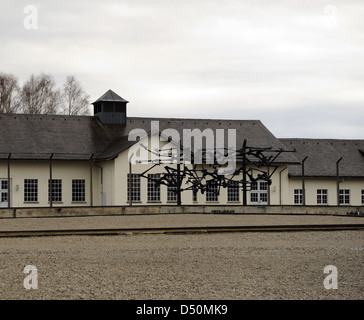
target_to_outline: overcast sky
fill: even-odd
[[[128,101],[128,115],[132,116],[228,119],[260,119],[276,137],[339,138],[364,139],[364,0],[323,1],[315,0],[260,0],[254,1],[232,0],[183,0],[63,1],[28,1],[0,0],[0,71],[15,74],[21,84],[33,74],[48,73],[53,75],[59,87],[68,75],[75,75],[93,102],[110,88]],[[29,29],[30,23],[34,28],[34,11],[23,11],[29,4],[36,7],[38,16],[36,29]]]

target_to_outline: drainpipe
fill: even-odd
[[[268,188],[267,192],[268,191],[267,198],[268,202],[267,200],[268,206],[270,206],[270,184],[268,183]],[[270,175],[270,168],[268,164],[267,170],[268,178]]]
[[[134,154],[133,153],[129,159],[129,182],[128,180],[129,188],[129,206],[132,206],[132,158]]]
[[[286,170],[288,167],[286,166],[285,168],[281,170],[279,174],[280,176],[280,205],[282,205],[282,172]]]
[[[92,154],[89,160],[90,177],[90,207],[93,207],[93,171],[92,173],[93,167],[93,158],[94,154]]]
[[[129,206],[132,206],[132,165],[130,161],[129,162],[129,182],[128,180],[129,188]]]
[[[103,197],[103,168],[95,163],[94,162],[94,166],[98,167],[100,169],[101,183],[101,203],[102,205]]]
[[[49,201],[51,209],[53,206],[53,185],[52,170],[53,160],[52,162],[53,157],[53,153],[52,153],[49,160],[49,171],[50,169],[49,176],[49,181],[50,179],[49,186],[49,190],[50,196]]]
[[[181,206],[181,170],[180,163],[178,163],[177,166],[177,176],[178,174],[177,179],[177,206]]]
[[[341,157],[336,163],[336,176],[337,192],[337,204],[339,207],[340,203],[340,190],[339,183],[340,185],[339,176],[339,164],[343,158]]]
[[[302,161],[302,205],[305,206],[306,204],[306,200],[305,183],[305,171],[304,164],[308,157],[307,155]]]
[[[11,190],[12,188],[10,186],[10,164],[11,152],[8,156],[7,166],[8,171],[7,184],[8,192],[7,196],[8,206],[9,210],[11,207],[11,195],[12,197]]]

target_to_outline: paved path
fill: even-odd
[[[85,229],[95,229],[132,228],[181,227],[246,226],[309,225],[332,224],[364,224],[364,217],[333,216],[319,215],[241,215],[215,214],[169,214],[167,215],[131,215],[109,216],[67,217],[37,218],[32,218],[0,219],[0,231],[39,230],[48,230]]]

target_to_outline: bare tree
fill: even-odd
[[[16,113],[20,106],[19,101],[19,87],[17,78],[11,74],[1,73],[0,74],[0,113]]]
[[[90,113],[89,109],[90,103],[89,101],[90,97],[85,93],[80,84],[74,76],[67,76],[66,80],[63,87],[62,96],[63,103],[62,107],[63,109],[63,113],[67,115],[87,115]]]
[[[55,81],[51,75],[43,74],[36,76],[32,74],[29,80],[25,82],[21,89],[20,95],[21,99],[22,108],[23,113],[34,114],[55,114],[58,112],[60,104],[60,92],[55,87]]]

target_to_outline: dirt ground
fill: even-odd
[[[325,299],[364,300],[364,231],[310,232],[229,233],[219,234],[185,234],[173,235],[159,234],[104,236],[81,236],[14,238],[0,238],[0,299],[50,299],[62,300],[99,299],[103,300],[156,299],[185,299],[280,300],[301,299],[308,300]],[[64,228],[80,225],[87,227],[103,226],[135,225],[137,221],[119,219],[118,223],[103,216],[95,219],[86,218],[44,219],[25,219],[19,224],[14,220],[0,221],[2,230],[16,229],[27,224],[29,228],[49,228],[58,225]],[[161,217],[154,219],[144,216],[144,225],[155,224],[160,219],[169,224],[177,223],[193,224],[198,222],[187,216],[168,220]],[[224,224],[242,222],[256,224],[251,216],[233,217],[223,219]],[[28,277],[36,275],[34,270],[24,274],[24,268],[29,265],[35,266],[37,273],[36,282],[30,282]],[[217,219],[205,216],[204,223],[218,223]],[[25,289],[26,283],[37,284],[37,289]],[[283,219],[288,223],[296,224],[298,220]],[[335,266],[326,273],[326,266]],[[326,288],[336,284],[338,289]],[[273,224],[267,218],[264,223]]]

